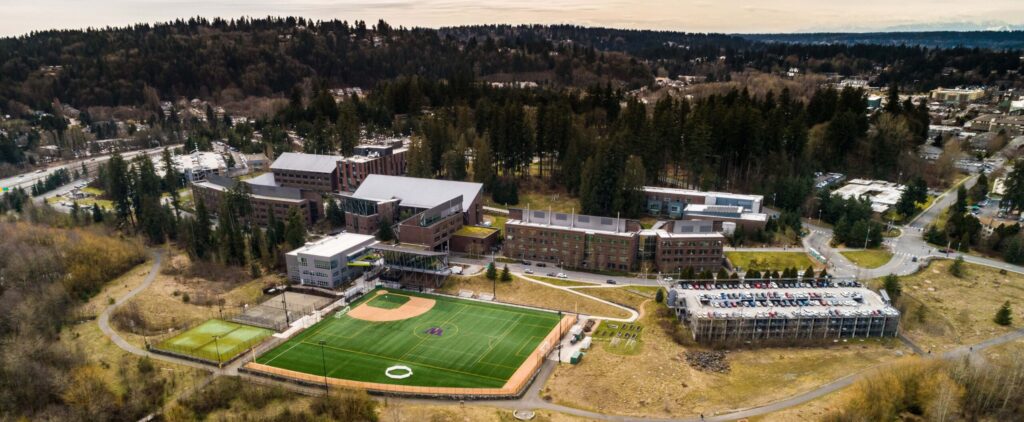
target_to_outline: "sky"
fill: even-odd
[[[263,17],[293,15],[316,19],[364,20],[371,23],[382,18],[394,25],[435,27],[487,23],[530,23],[553,24],[566,23],[592,26],[701,32],[745,33],[776,32],[907,30],[975,29],[1024,24],[1024,0],[641,0],[258,0],[0,0],[0,36],[19,35],[35,30],[119,26],[142,22],[150,23],[197,16],[229,18],[243,16]]]

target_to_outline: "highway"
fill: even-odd
[[[94,175],[99,165],[109,160],[111,156],[110,154],[97,156],[58,163],[47,168],[31,172],[24,173],[4,179],[0,179],[0,189],[6,190],[18,187],[29,189],[38,181],[43,180],[51,174],[60,169],[66,169],[72,173],[76,170],[80,170],[83,163],[85,164],[90,175]],[[165,147],[160,147],[143,150],[132,151],[121,153],[125,159],[130,159],[143,154],[152,156],[159,155]],[[172,148],[178,145],[168,145],[167,148]]]

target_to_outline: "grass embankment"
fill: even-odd
[[[801,271],[814,264],[808,255],[803,252],[744,252],[730,251],[724,253],[734,267],[739,267],[745,270],[756,270],[760,271],[769,270],[774,270],[781,271],[787,268],[796,268]]]
[[[527,305],[597,316],[623,318],[629,317],[629,313],[616,307],[560,289],[544,286],[515,276],[511,282],[496,282],[496,300],[502,302]],[[453,295],[458,294],[460,290],[468,290],[479,293],[492,293],[492,282],[481,275],[468,277],[450,277],[440,292]]]
[[[162,268],[149,288],[139,294],[114,314],[112,321],[128,341],[141,346],[145,341],[144,336],[157,336],[148,340],[152,342],[163,340],[207,320],[238,313],[243,306],[257,304],[263,297],[262,289],[268,285],[281,284],[281,279],[273,274],[253,280],[244,269],[222,266],[210,263],[194,263],[184,254],[179,251],[172,251],[165,256]],[[126,329],[126,325],[131,325],[131,330]]]
[[[1010,301],[1012,308],[1018,312],[1024,305],[1024,275],[1014,273],[1000,274],[999,270],[983,266],[964,263],[965,274],[961,279],[950,274],[951,260],[938,260],[933,262],[923,270],[911,276],[901,277],[902,295],[897,304],[903,314],[901,321],[901,331],[919,346],[934,353],[965,345],[973,344],[1008,332],[1012,327],[999,326],[993,322],[996,311],[1006,301]],[[877,279],[870,282],[872,286],[879,287],[882,280]]]
[[[883,249],[867,249],[869,250],[847,251],[840,252],[841,254],[858,266],[864,268],[872,269],[880,267],[890,261],[893,255],[890,251]]]
[[[677,417],[681,415],[711,414],[770,403],[814,388],[839,378],[895,359],[908,352],[901,344],[892,340],[852,340],[825,347],[789,348],[768,347],[729,351],[726,356],[732,371],[725,373],[710,373],[698,371],[687,364],[684,355],[687,350],[701,350],[695,346],[682,346],[674,342],[662,326],[666,317],[658,309],[663,306],[650,301],[644,305],[644,316],[641,320],[643,345],[635,356],[626,356],[609,351],[603,342],[596,342],[579,365],[560,365],[541,392],[556,403],[610,414],[655,417]]]
[[[583,282],[544,276],[540,276],[527,274],[523,274],[524,277],[528,277],[535,280],[542,281],[546,283],[558,286],[568,287],[591,286],[597,285],[594,283]]]

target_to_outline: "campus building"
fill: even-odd
[[[854,280],[820,279],[798,279],[693,280],[682,282],[669,289],[666,303],[679,319],[688,325],[696,341],[703,343],[724,343],[728,344],[771,341],[788,343],[799,342],[818,342],[849,338],[894,337],[898,334],[900,314],[891,304],[885,292],[875,293]]]
[[[402,243],[421,245],[431,250],[448,250],[451,237],[463,227],[478,225],[482,216],[482,184],[475,183],[372,174],[367,176],[355,192],[339,194],[342,208],[346,214],[346,228],[349,232],[365,234],[377,233],[382,224],[391,224]]]
[[[203,201],[210,213],[215,215],[219,211],[221,203],[228,192],[233,189],[240,183],[244,183],[250,202],[251,213],[249,217],[250,223],[257,225],[264,226],[268,224],[271,214],[279,221],[286,221],[293,208],[306,222],[307,226],[316,222],[321,215],[322,204],[318,193],[305,191],[296,188],[279,186],[274,182],[274,175],[269,173],[256,178],[240,181],[230,178],[211,174],[207,176],[205,180],[191,183],[194,201]]]
[[[651,229],[645,229],[640,232],[642,252],[654,251],[646,256],[652,258],[654,269],[663,273],[680,272],[689,267],[698,272],[719,270],[723,265],[725,237],[715,226],[714,222],[698,220],[673,220],[656,223]]]
[[[958,104],[976,101],[982,99],[986,96],[986,91],[982,88],[941,88],[941,87],[931,91],[929,97],[933,100],[949,104]]]
[[[323,155],[287,152],[282,154],[271,164],[270,168],[278,185],[323,193],[339,192],[338,163],[345,157],[333,155]]]
[[[307,243],[303,246],[285,254],[285,258],[289,280],[307,286],[335,289],[356,278],[374,265],[376,260],[367,257],[368,248],[377,243],[373,236],[348,233],[343,233]]]
[[[204,152],[199,151],[188,154],[175,155],[171,157],[173,168],[189,182],[205,180],[208,175],[224,175],[227,171],[227,164],[223,155],[213,152]],[[161,176],[166,170],[166,166],[161,155],[155,155],[150,158]]]
[[[352,156],[346,157],[337,163],[340,182],[340,191],[353,192],[359,187],[368,175],[374,174],[399,176],[405,174],[407,168],[406,155],[408,151],[407,141],[396,139],[374,144],[363,144],[356,147]]]
[[[639,248],[640,226],[638,221],[609,217],[602,217],[535,210],[511,209],[505,228],[504,255],[508,258],[551,262],[567,268],[598,270],[631,271],[637,268],[637,252]]]
[[[715,231],[730,233],[740,227],[748,231],[756,231],[765,227],[768,217],[762,210],[763,196],[673,188],[646,186],[643,189],[645,196],[646,212],[654,216],[676,219],[712,221]]]

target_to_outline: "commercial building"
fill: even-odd
[[[333,155],[323,155],[287,152],[282,154],[271,164],[270,168],[278,185],[323,193],[339,192],[338,163],[345,157]]]
[[[895,337],[898,332],[900,313],[892,307],[884,290],[877,294],[853,280],[819,279],[702,280],[682,282],[669,289],[666,304],[674,311],[678,318],[689,326],[695,340],[702,343],[793,342],[818,342],[846,338]]]
[[[240,183],[244,183],[250,202],[251,213],[249,217],[250,223],[262,226],[267,226],[271,213],[279,221],[285,221],[292,210],[296,210],[305,220],[307,225],[311,225],[320,218],[322,207],[319,194],[314,192],[307,192],[296,188],[279,186],[274,183],[274,175],[269,173],[255,178],[242,181],[212,174],[207,176],[205,180],[191,183],[194,201],[203,201],[210,214],[216,214],[220,208],[221,202],[227,193]]]
[[[884,213],[898,202],[903,193],[905,186],[890,182],[877,180],[857,179],[852,179],[845,185],[833,192],[833,195],[839,195],[845,199],[858,198],[863,198],[869,200],[873,211],[879,213]]]
[[[303,285],[331,289],[335,289],[356,278],[375,264],[376,259],[366,256],[369,247],[377,243],[373,236],[348,233],[343,233],[311,242],[285,254],[288,277],[290,281],[299,283]]]
[[[981,88],[940,88],[930,91],[930,99],[950,104],[957,104],[971,102],[979,100],[985,97],[986,93],[985,89]]]
[[[368,175],[374,174],[399,176],[405,174],[407,168],[406,155],[408,151],[408,140],[398,139],[390,139],[371,144],[361,144],[354,149],[354,155],[345,158],[338,162],[338,172],[340,180],[340,190],[348,192],[355,191],[362,183]]]
[[[639,248],[639,232],[641,228],[638,221],[609,217],[601,217],[536,210],[511,209],[505,228],[504,255],[510,258],[551,262],[569,268],[592,270],[605,270],[628,271],[637,268],[637,252]]]
[[[342,207],[346,214],[346,228],[350,233],[375,234],[382,224],[393,224],[400,242],[421,245],[433,250],[443,250],[449,247],[448,242],[453,234],[465,226],[474,226],[479,224],[482,214],[482,184],[476,183],[372,174],[367,176],[355,192],[339,194]]]

